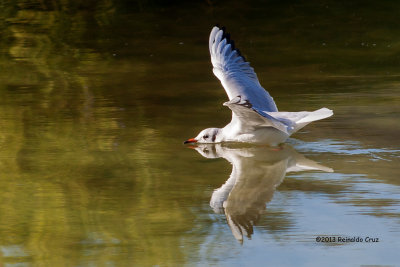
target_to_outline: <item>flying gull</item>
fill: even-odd
[[[311,122],[323,119],[333,115],[332,110],[325,108],[310,112],[306,111],[296,112],[280,112],[271,96],[260,84],[254,70],[235,47],[233,42],[223,28],[216,26],[211,31],[209,42],[209,47],[214,74],[221,82],[230,100],[223,104],[232,110],[232,121],[223,128],[208,128],[202,131],[194,138],[188,139],[183,143],[209,143],[240,142],[261,144],[265,144],[275,146],[286,141],[290,136]]]

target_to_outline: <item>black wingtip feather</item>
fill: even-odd
[[[230,42],[232,50],[236,50],[236,48],[234,40],[230,40]]]
[[[226,39],[227,43],[229,44],[231,41],[230,34],[226,32],[226,31],[225,27],[220,28],[222,29],[223,33],[222,39]]]
[[[223,31],[222,41],[224,39],[226,39],[227,44],[230,44],[231,46],[232,51],[235,49],[238,55],[238,56],[242,57],[245,62],[247,61],[238,48],[235,47],[235,43],[232,39],[231,41],[231,37],[230,33],[227,33],[226,30],[225,26],[220,27],[220,25],[218,24],[214,25],[219,28],[219,29]]]

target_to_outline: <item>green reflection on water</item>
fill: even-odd
[[[118,265],[176,265],[198,260],[202,244],[212,235],[222,243],[225,236],[232,237],[228,231],[211,232],[215,221],[208,203],[213,190],[221,186],[231,171],[231,166],[222,159],[210,161],[181,146],[181,142],[207,126],[221,127],[229,121],[230,111],[220,106],[226,99],[223,91],[211,72],[207,47],[208,32],[215,21],[227,25],[238,45],[253,64],[263,85],[269,90],[282,110],[312,109],[326,106],[335,110],[335,118],[307,129],[295,137],[327,150],[304,149],[306,153],[344,175],[356,172],[391,185],[399,185],[398,175],[392,167],[398,162],[399,110],[398,69],[400,42],[397,11],[400,4],[385,0],[377,7],[368,2],[360,6],[355,2],[345,4],[332,1],[314,1],[304,4],[293,2],[201,2],[186,5],[180,0],[167,5],[157,1],[116,1],[102,0],[77,4],[73,1],[2,1],[0,7],[0,56],[0,254],[2,263],[31,263],[35,265],[68,266],[92,264],[101,266],[110,261]],[[330,194],[334,197],[350,190],[351,182],[308,181],[301,177],[287,180],[279,187],[285,192],[295,191]],[[282,209],[267,209],[267,215],[261,221],[260,229],[267,229],[274,234],[291,230],[295,225],[295,216]],[[356,206],[381,207],[398,206],[398,199],[379,198],[362,202],[356,197],[337,201]],[[354,150],[354,146],[338,149],[323,139],[340,140],[357,140],[364,152],[353,156],[345,153]],[[379,164],[371,165],[370,148],[384,148],[394,152],[384,155]],[[394,212],[373,210],[372,216],[393,216]]]

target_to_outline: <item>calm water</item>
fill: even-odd
[[[166,6],[154,1],[138,1],[128,6],[124,1],[103,1],[77,5],[69,1],[12,1],[1,4],[0,43],[0,261],[2,266],[207,266],[253,266],[268,263],[273,266],[397,265],[399,261],[400,235],[400,28],[398,17],[399,4],[387,0],[377,4],[312,2],[308,4],[278,3],[201,2],[191,5],[178,1]],[[215,21],[226,25],[237,45],[252,63],[263,85],[275,99],[280,110],[297,111],[327,107],[334,110],[335,116],[307,126],[280,149],[242,145],[189,147],[182,145],[182,141],[195,136],[202,128],[223,126],[230,120],[230,111],[221,105],[226,99],[225,93],[211,71],[207,45],[209,32]],[[317,237],[361,237],[365,242],[315,242]],[[380,242],[367,242],[366,237],[378,238]]]

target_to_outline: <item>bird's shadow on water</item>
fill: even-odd
[[[200,144],[188,146],[195,150],[205,158],[213,159],[222,157],[232,164],[232,171],[229,177],[223,185],[214,191],[211,197],[210,204],[215,213],[225,214],[227,222],[235,238],[242,244],[244,236],[250,238],[253,233],[253,226],[256,224],[266,207],[266,203],[272,200],[273,195],[276,189],[283,181],[287,173],[294,172],[317,170],[327,172],[334,172],[331,168],[321,165],[314,161],[306,158],[300,154],[289,144],[285,144],[275,148],[274,147],[239,144]]]

